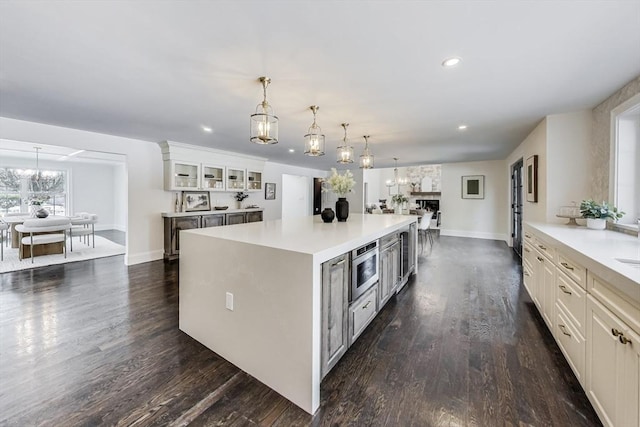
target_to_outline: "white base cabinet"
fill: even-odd
[[[603,424],[607,426],[638,426],[640,422],[640,396],[638,388],[640,381],[640,337],[603,305],[589,294],[587,304],[588,310],[586,348],[586,361],[587,365],[586,380],[586,392]]]
[[[356,340],[374,318],[378,312],[378,307],[377,303],[378,299],[378,286],[374,286],[366,292],[350,305],[349,310],[349,346]]]
[[[617,290],[616,286],[601,279],[575,260],[579,254],[566,247],[556,248],[544,242],[530,229],[525,234],[523,261],[523,283],[555,338],[569,365],[579,381],[603,424],[612,427],[640,426],[640,303]]]

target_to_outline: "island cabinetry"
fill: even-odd
[[[347,318],[350,265],[349,253],[347,253],[332,259],[322,264],[322,309],[321,378],[326,375],[346,352],[348,347],[348,323]]]
[[[200,228],[201,220],[201,216],[180,216],[182,217],[164,218],[164,259],[173,259],[178,257],[180,249],[180,231],[182,230],[195,229]]]
[[[378,312],[378,286],[373,286],[349,306],[349,322],[348,345],[350,346],[360,335],[374,318]]]
[[[226,214],[214,214],[210,215],[202,215],[201,226],[203,228],[221,226],[225,225],[225,220]]]
[[[396,290],[400,279],[400,247],[398,233],[393,233],[380,239],[380,244],[381,248],[380,255],[380,270],[378,292],[378,305],[380,309],[386,304]]]

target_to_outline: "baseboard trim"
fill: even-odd
[[[164,250],[156,250],[152,251],[134,254],[125,254],[125,265],[134,265],[142,263],[154,261],[163,259]]]
[[[472,238],[494,240],[499,240],[508,243],[508,237],[506,234],[498,233],[493,233],[473,231],[459,230],[440,229],[440,235],[444,236]]]

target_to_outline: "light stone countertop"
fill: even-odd
[[[630,265],[620,262],[616,258],[640,261],[640,239],[636,237],[622,233],[608,230],[594,230],[583,227],[572,227],[558,224],[536,223],[524,223],[535,232],[539,233],[543,239],[569,255],[578,255],[576,261],[581,263],[589,270],[635,299],[640,302],[640,269]]]
[[[349,251],[417,221],[418,216],[404,215],[383,215],[357,214],[351,213],[346,222],[324,223],[319,215],[234,225],[229,226],[187,230],[180,233],[190,233],[295,252],[317,256],[317,261],[322,262]]]

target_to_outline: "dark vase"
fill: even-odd
[[[42,208],[38,210],[37,210],[35,215],[36,215],[37,218],[46,218],[49,214],[47,210],[43,208]]]
[[[347,219],[349,215],[349,204],[345,197],[340,197],[336,203],[335,208],[336,206],[336,217],[339,222],[345,222]]]
[[[325,208],[321,213],[321,217],[324,222],[326,223],[330,223],[334,220],[335,215],[332,209],[330,208]]]

